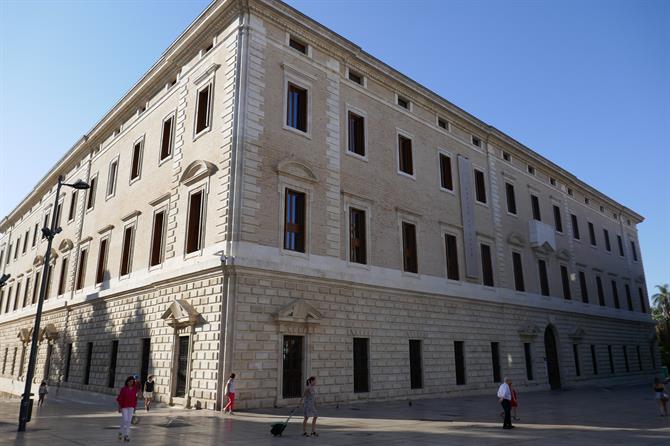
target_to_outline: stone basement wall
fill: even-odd
[[[320,402],[327,403],[442,396],[481,393],[495,394],[498,385],[493,380],[490,342],[499,342],[501,375],[512,377],[520,391],[549,389],[544,359],[544,329],[550,323],[556,327],[562,388],[580,386],[649,381],[653,375],[650,345],[653,327],[646,324],[519,307],[428,295],[419,295],[323,280],[312,280],[286,274],[281,276],[240,271],[237,277],[236,323],[233,371],[238,377],[236,404],[240,408],[270,407],[295,403],[278,397],[281,387],[281,335],[298,333],[281,333],[273,314],[296,299],[301,299],[316,308],[324,316],[319,324],[306,335],[305,358],[305,378],[313,374],[318,380]],[[370,393],[353,393],[353,337],[369,337]],[[422,339],[424,389],[410,390],[409,355],[409,339]],[[453,341],[465,341],[466,385],[456,385]],[[523,342],[532,342],[534,380],[526,380]],[[576,377],[572,347],[574,341],[580,344],[581,377]],[[520,337],[519,330],[530,325],[539,327],[538,335],[530,339]],[[599,375],[593,375],[590,344],[596,344]],[[610,374],[607,345],[613,345],[615,374]],[[625,372],[622,345],[628,345],[629,373]],[[640,345],[643,369],[639,371],[635,345]],[[570,336],[578,327],[585,331],[577,342]]]

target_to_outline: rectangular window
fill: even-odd
[[[592,363],[592,367],[593,373],[594,375],[598,375],[598,366],[596,349],[595,345],[591,345],[590,348]]]
[[[441,187],[448,190],[453,190],[453,181],[452,172],[451,157],[444,154],[440,153],[439,157],[440,167]]]
[[[211,97],[212,85],[210,84],[198,92],[196,110],[196,126],[195,133],[198,134],[209,128],[211,123]]]
[[[20,235],[17,239],[15,246],[14,256],[14,260],[16,260],[18,257],[19,249],[20,251],[21,240]],[[56,227],[58,227],[58,224],[56,224]]]
[[[399,164],[398,167],[400,171],[409,175],[413,175],[413,168],[412,145],[412,140],[408,138],[398,134],[398,160]]]
[[[512,184],[506,183],[506,190],[507,208],[508,212],[515,215],[517,214],[517,209],[515,199],[515,194],[514,187]]]
[[[10,305],[13,288],[13,287],[10,286],[7,293],[7,298],[5,302],[4,308],[4,312],[6,313],[10,311]]]
[[[580,289],[582,297],[582,301],[585,303],[589,303],[588,288],[586,277],[584,271],[579,271]]]
[[[539,202],[539,198],[535,195],[531,195],[531,200],[533,219],[539,221],[541,221],[541,215]]]
[[[562,233],[563,231],[561,213],[560,209],[558,206],[554,205],[553,207],[555,224],[555,230],[558,232]]]
[[[365,338],[354,338],[353,341],[354,388],[355,393],[369,392],[369,339]]]
[[[35,247],[37,242],[37,238],[39,233],[39,223],[36,223],[33,232],[32,247]],[[1,261],[0,263],[1,265]]]
[[[143,150],[144,140],[140,140],[134,144],[132,157],[130,177],[131,182],[136,179],[140,177],[142,168]]]
[[[614,374],[615,372],[615,368],[613,356],[612,346],[610,345],[608,345],[608,356],[610,368],[610,373]]]
[[[358,115],[350,111],[348,114],[348,151],[357,154],[361,156],[365,156],[365,138],[364,117]]]
[[[628,357],[627,347],[625,346],[626,345],[622,346],[624,361],[625,368],[626,372],[630,372],[630,366],[629,362]]]
[[[284,249],[304,253],[305,249],[306,229],[305,225],[306,221],[306,197],[304,193],[295,191],[290,189],[286,189],[285,196],[284,242]]]
[[[129,226],[125,228],[123,237],[121,259],[121,263],[119,275],[124,276],[130,273],[132,266],[132,262],[134,242],[134,226]]]
[[[511,154],[509,152],[503,151],[502,154],[503,160],[507,162],[511,162]]]
[[[408,111],[410,108],[410,101],[407,99],[400,96],[398,96],[397,99],[397,104],[403,108],[407,109]]]
[[[306,55],[307,53],[307,45],[299,41],[292,37],[290,37],[289,40],[289,46],[294,49],[301,53]]]
[[[49,265],[47,269],[46,280],[46,289],[45,291],[44,300],[47,300],[50,296],[51,284],[53,276],[53,265]]]
[[[499,346],[499,342],[491,342],[492,367],[493,377],[493,383],[497,383],[501,382],[501,370],[500,363]]]
[[[634,310],[633,305],[631,292],[630,287],[628,284],[624,284],[625,291],[627,300],[627,304],[629,312]]]
[[[185,397],[188,378],[188,368],[190,344],[190,336],[186,335],[187,336],[179,336],[177,358],[177,373],[175,389],[175,397]]]
[[[560,268],[561,277],[564,297],[565,299],[569,300],[571,299],[570,280],[568,271],[566,266],[561,265]]]
[[[622,237],[619,235],[617,235],[617,239],[619,254],[622,257],[624,257],[624,251]]]
[[[140,377],[140,382],[145,383],[148,377],[149,373],[149,368],[151,356],[151,338],[142,338],[141,343],[141,354]]]
[[[454,341],[454,357],[455,361],[456,381],[456,385],[462,385],[466,384],[465,362],[464,341]]]
[[[50,378],[51,361],[53,350],[53,344],[48,343],[50,344],[47,344],[47,349],[44,368],[44,376],[48,382],[49,376]]]
[[[55,227],[57,228],[61,226],[61,220],[63,203],[59,202],[56,207],[56,220]],[[17,252],[19,247],[19,242],[17,242]]]
[[[115,160],[110,164],[109,171],[107,189],[106,196],[109,197],[115,194],[118,166],[118,160]]]
[[[600,307],[601,306],[605,306],[605,302],[604,289],[601,278],[598,276],[596,276],[596,281],[598,298]]]
[[[86,270],[87,258],[88,250],[84,247],[80,252],[78,269],[77,273],[76,284],[75,290],[79,290],[83,289]]]
[[[529,165],[527,167],[527,172],[531,175],[535,175],[535,168],[533,166]]]
[[[474,170],[475,178],[475,191],[476,201],[480,202],[485,204],[487,202],[485,181],[485,177],[483,172],[477,169]]]
[[[596,238],[595,231],[593,223],[589,222],[588,223],[588,228],[589,232],[590,244],[593,246],[597,246],[597,242]]]
[[[106,238],[100,241],[98,261],[97,265],[96,274],[96,285],[101,284],[105,279],[105,275],[107,268],[107,260],[108,248],[109,240]]]
[[[22,254],[25,254],[27,250],[30,232],[28,229],[25,233],[23,241],[23,245]]]
[[[579,352],[579,348],[578,344],[573,344],[573,357],[574,359],[576,376],[580,376],[581,374],[580,363]]]
[[[66,256],[61,263],[61,268],[59,280],[58,291],[57,295],[63,295],[66,290],[67,281],[68,259]]]
[[[635,243],[634,241],[630,241],[631,252],[634,261],[638,261],[638,257]],[[25,245],[24,247],[24,253],[25,251]]]
[[[26,307],[28,305],[29,289],[30,291],[31,278],[27,277],[24,291],[23,302],[22,307]],[[33,285],[37,287],[37,284]]]
[[[603,229],[604,240],[605,242],[605,247],[608,252],[611,252],[611,246],[610,242],[609,233],[607,229]]]
[[[32,298],[32,304],[36,304],[39,294],[39,289],[41,286],[41,272],[37,270],[35,277],[35,286],[33,287]]]
[[[523,274],[523,267],[521,254],[517,252],[513,252],[512,255],[514,274],[515,289],[522,292],[525,291],[524,279]]]
[[[356,263],[363,264],[367,264],[366,251],[366,222],[365,211],[358,209],[350,208],[350,261]]]
[[[409,340],[410,371],[410,385],[411,389],[419,389],[423,387],[422,362],[422,340]]]
[[[173,145],[173,128],[174,116],[171,116],[163,121],[161,139],[160,162],[170,157],[172,153]]]
[[[402,221],[402,231],[403,253],[403,270],[407,272],[416,273],[418,272],[418,262],[416,236],[416,225]]]
[[[364,85],[364,79],[362,75],[353,71],[350,68],[348,75],[349,80],[350,80],[360,85]]]
[[[90,375],[92,360],[93,349],[93,345],[92,341],[87,343],[87,348],[85,368],[84,372],[83,383],[86,385],[88,385],[90,381]]]
[[[282,394],[282,398],[301,398],[304,384],[303,379],[303,336],[283,336],[283,345]]]
[[[447,278],[453,280],[459,280],[459,266],[458,261],[457,240],[455,236],[450,234],[445,234],[446,250]]]
[[[641,372],[643,369],[642,359],[641,356],[640,347],[638,346],[636,346],[636,353],[638,364],[638,368]]]
[[[163,235],[164,231],[165,211],[161,211],[154,214],[152,236],[150,258],[150,266],[155,266],[163,262],[164,239]]]
[[[44,219],[44,223],[43,228],[50,228],[50,214],[47,212],[45,215]],[[44,233],[42,233],[42,239],[46,239],[46,237]],[[11,250],[10,248],[10,252],[8,252],[8,255],[10,255]],[[10,247],[11,248],[11,244]]]
[[[488,286],[494,286],[493,267],[492,265],[491,250],[490,246],[485,244],[481,244],[480,247],[482,270],[483,285]]]
[[[9,247],[7,253],[7,257],[6,264],[9,265],[11,257],[12,249],[12,245],[10,242]]]
[[[477,147],[481,147],[481,139],[475,136],[472,136],[471,140],[473,145]]]
[[[4,313],[3,312],[2,310],[3,308],[4,300],[5,296],[5,292],[4,289],[0,289],[0,314]]]
[[[71,193],[70,207],[69,208],[68,221],[70,221],[74,220],[76,213],[78,191],[76,190]]]
[[[307,90],[289,82],[287,92],[287,126],[294,128],[303,132],[307,132]]]
[[[118,348],[119,340],[115,340],[111,342],[110,361],[108,371],[108,382],[107,384],[109,388],[114,388],[115,386],[116,368],[117,362]]]
[[[186,232],[186,254],[198,251],[202,248],[202,236],[203,230],[202,226],[204,205],[204,191],[201,190],[191,194],[189,198],[188,217]]]
[[[20,281],[17,284],[15,291],[14,300],[13,310],[16,311],[19,307],[18,303],[19,303],[21,292],[21,287],[22,285]]]
[[[647,311],[646,300],[643,291],[642,287],[639,287],[638,290],[638,294],[640,302],[640,306],[641,312],[646,313]]]
[[[580,235],[578,223],[577,216],[573,214],[571,214],[571,219],[574,239],[578,240],[580,239]]]
[[[438,126],[443,129],[448,131],[449,125],[448,121],[442,118],[438,118]]]
[[[97,187],[97,176],[91,178],[89,185],[87,201],[87,210],[93,209],[95,204],[96,191]]]
[[[611,283],[613,297],[615,308],[620,308],[619,298],[617,285],[615,280],[612,280]]]

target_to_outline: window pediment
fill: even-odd
[[[524,247],[526,244],[526,242],[522,235],[516,232],[511,232],[508,237],[507,240],[509,244],[521,247]]]
[[[292,302],[288,305],[281,308],[275,315],[276,319],[281,322],[289,322],[307,324],[312,324],[319,323],[322,318],[321,313],[311,305],[301,300],[297,300]]]
[[[317,176],[316,176],[311,168],[304,164],[296,161],[290,160],[285,160],[280,162],[277,166],[277,170],[278,174],[290,176],[304,181],[315,183],[319,181]]]
[[[22,343],[26,344],[30,342],[32,333],[32,328],[24,328],[20,329],[17,335],[17,338],[21,340]]]
[[[62,253],[68,252],[68,251],[72,249],[74,245],[71,239],[63,239],[59,245],[58,250]]]
[[[168,325],[178,329],[188,326],[194,326],[198,321],[200,315],[190,303],[184,299],[177,299],[171,304],[161,317]]]
[[[196,160],[190,164],[184,171],[181,177],[180,182],[188,186],[211,175],[215,173],[218,169],[215,164],[208,161],[200,160]]]
[[[556,254],[556,257],[560,260],[566,261],[570,260],[571,256],[568,250],[564,249],[560,249]]]

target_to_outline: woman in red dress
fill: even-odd
[[[512,396],[510,405],[512,410],[512,416],[514,420],[519,420],[519,419],[517,415],[518,407],[518,397],[517,392],[512,386],[511,379],[509,384],[511,392],[511,396]]]

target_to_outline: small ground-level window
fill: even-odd
[[[615,373],[615,369],[613,355],[612,346],[610,345],[608,345],[608,356],[610,368],[610,373],[614,374]]]
[[[369,392],[369,339],[365,338],[353,338],[353,362],[354,368],[353,372],[354,378],[354,393]]]
[[[464,341],[454,341],[454,354],[456,377],[456,385],[463,385],[466,383],[465,360]]]
[[[419,389],[423,387],[422,362],[422,340],[409,340],[410,368],[410,385],[411,389]]]
[[[580,362],[579,351],[579,345],[577,344],[573,344],[573,355],[575,366],[575,370],[576,376],[580,376],[581,374]]]
[[[501,370],[500,363],[499,342],[491,342],[492,369],[493,375],[493,383],[497,383],[501,382]]]
[[[91,367],[92,363],[93,347],[93,342],[87,342],[86,358],[85,367],[83,379],[83,384],[88,385],[90,382]]]
[[[532,379],[533,381],[533,370],[532,357],[531,344],[529,343],[524,343],[524,352],[526,371],[527,380],[531,381]]]
[[[303,382],[303,344],[304,340],[303,336],[283,336],[282,363],[282,398],[298,398],[302,396]]]
[[[190,346],[190,336],[186,335],[178,336],[177,363],[177,371],[175,390],[175,397],[182,398],[186,396],[188,377],[188,369]]]
[[[591,345],[590,348],[592,363],[592,367],[593,373],[594,375],[598,375],[598,365],[596,349],[595,345]]]
[[[68,343],[66,349],[65,360],[64,381],[67,382],[69,381],[69,377],[71,362],[72,351],[73,345],[72,343]]]
[[[116,368],[118,351],[118,347],[119,341],[117,340],[113,340],[111,345],[110,358],[108,373],[108,382],[107,384],[109,388],[114,388],[116,379]]]
[[[622,348],[624,360],[624,363],[626,372],[630,372],[630,366],[628,358],[628,355],[627,346],[623,345]]]

